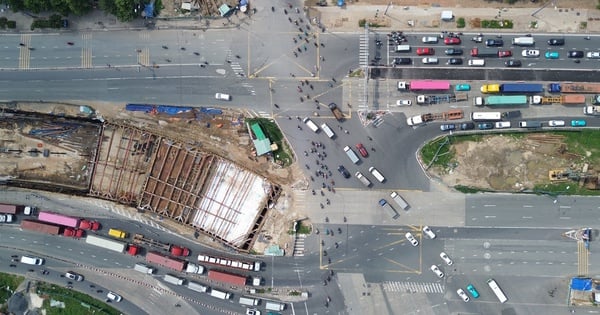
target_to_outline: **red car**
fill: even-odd
[[[359,152],[361,156],[366,157],[364,158],[368,157],[368,152],[365,147],[364,147],[362,143],[358,143],[357,145],[356,143],[356,147]]]
[[[461,42],[460,38],[456,37],[446,37],[444,40],[444,44],[449,45],[460,45],[461,43]]]
[[[417,48],[416,52],[418,56],[419,55],[433,55],[434,53],[434,49],[432,48]]]
[[[512,52],[509,50],[505,50],[507,51],[500,50],[498,53],[498,57],[502,58],[503,57],[510,57],[512,56]]]

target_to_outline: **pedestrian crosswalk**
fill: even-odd
[[[155,222],[155,220],[161,221],[162,217],[156,214],[150,214],[154,220],[148,219],[137,213],[132,212],[131,210],[127,210],[110,204],[105,203],[97,199],[94,203],[98,207],[105,209],[113,213],[130,219],[131,220],[137,221],[141,223],[162,231],[168,231],[160,225]]]
[[[294,256],[304,256],[304,243],[306,236],[305,234],[296,234],[294,242],[293,255]]]
[[[444,293],[444,286],[440,283],[411,282],[389,281],[383,282],[383,287],[384,291],[389,292],[419,293]]]
[[[247,82],[244,82],[241,84],[250,94],[251,95],[255,96],[256,95],[256,91],[254,90],[254,86]]]

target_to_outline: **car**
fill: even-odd
[[[449,266],[450,266],[454,263],[453,262],[445,252],[441,252],[440,255],[439,255],[442,260]]]
[[[451,131],[456,129],[456,125],[454,124],[444,124],[440,125],[440,130],[443,131]]]
[[[406,239],[413,245],[411,246],[415,246],[415,247],[419,245],[419,243],[410,232],[407,232],[405,235]]]
[[[584,52],[582,51],[573,50],[568,52],[568,58],[580,58],[584,57]]]
[[[574,127],[581,127],[586,126],[586,121],[584,120],[572,120],[571,122],[571,126]]]
[[[485,41],[485,45],[488,46],[496,46],[498,47],[503,46],[503,40],[499,39],[488,39]]]
[[[540,56],[540,51],[535,49],[526,49],[528,50],[523,50],[521,54],[523,57],[530,58],[536,58]]]
[[[495,123],[495,128],[500,129],[506,128],[510,128],[511,126],[511,125],[510,121],[500,121]]]
[[[483,36],[474,36],[472,39],[472,41],[478,43],[482,43],[483,41]]]
[[[521,67],[522,64],[520,60],[516,60],[512,59],[514,60],[509,60],[505,61],[505,66],[508,67]]]
[[[368,158],[368,153],[366,149],[361,142],[356,144],[356,149],[359,151],[360,155],[366,158],[367,156]]]
[[[471,86],[468,84],[457,84],[455,87],[455,91],[469,91],[471,90]]]
[[[438,43],[438,37],[432,36],[426,36],[422,38],[422,42],[424,43],[433,44]]]
[[[596,51],[594,52],[587,52],[587,58],[594,59],[599,59],[600,57],[600,52]]]
[[[0,223],[11,223],[13,220],[13,215],[11,214],[0,214]]]
[[[447,63],[449,65],[459,65],[463,64],[463,59],[461,58],[450,58]]]
[[[460,130],[470,130],[475,129],[475,124],[471,122],[466,122],[468,123],[461,123],[460,126]]]
[[[466,288],[473,297],[474,298],[478,298],[480,295],[473,285],[471,284],[469,284]]]
[[[482,130],[493,129],[494,125],[491,123],[479,123],[478,126],[479,129]]]
[[[350,178],[351,176],[349,172],[343,165],[339,165],[337,169],[344,178]]]
[[[561,120],[551,120],[548,122],[548,126],[551,127],[560,127],[565,126],[565,121]]]
[[[422,63],[425,64],[438,64],[439,61],[438,58],[432,57],[426,57],[422,59]]]
[[[554,39],[550,39],[547,41],[548,45],[555,46],[561,46],[565,44],[565,40],[562,38],[556,38]]]
[[[116,302],[120,302],[122,299],[122,297],[116,293],[109,291],[106,296],[108,300]]]
[[[512,51],[508,50],[499,50],[498,53],[498,57],[500,58],[507,57],[511,57],[512,55]]]
[[[444,40],[444,44],[447,45],[460,45],[461,43],[461,39],[457,37],[446,37]]]
[[[429,48],[425,47],[426,48],[417,48],[416,52],[418,56],[419,55],[433,55],[435,52],[433,48]]]
[[[68,279],[78,281],[83,281],[83,276],[72,271],[68,271],[65,273],[65,277]]]
[[[559,53],[555,51],[546,51],[544,55],[546,59],[558,59],[559,57]]]
[[[432,265],[430,268],[430,270],[434,272],[439,278],[443,278],[444,277],[444,273],[435,265]]]
[[[460,288],[456,291],[457,293],[460,297],[461,297],[464,302],[469,302],[470,300],[470,299],[464,291]]]
[[[258,310],[254,308],[253,309],[249,308],[247,308],[246,311],[246,315],[261,315],[261,312]]]
[[[424,226],[422,229],[423,233],[429,237],[430,239],[434,239],[436,238],[436,234],[431,230],[429,226]]]
[[[410,106],[412,105],[412,101],[410,100],[397,100],[396,105],[399,106]]]
[[[394,58],[394,64],[396,65],[400,65],[404,64],[404,65],[413,63],[411,58]]]
[[[445,49],[444,53],[447,55],[461,55],[463,54],[463,50],[459,48],[448,48],[450,49]]]
[[[216,93],[215,95],[215,99],[220,100],[224,100],[229,101],[231,100],[231,96],[229,94],[221,93]]]

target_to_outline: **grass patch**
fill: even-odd
[[[369,27],[377,28],[380,27],[385,27],[386,25],[376,23],[372,22],[369,22]],[[360,19],[358,22],[359,27],[365,27],[366,23],[367,25],[367,20],[365,19]]]
[[[554,197],[561,195],[581,195],[596,196],[600,195],[600,190],[589,190],[584,187],[579,187],[578,183],[574,181],[567,181],[565,182],[555,183],[535,185],[533,192],[537,194],[544,195],[548,195]]]
[[[311,226],[305,225],[304,226],[303,221],[298,221],[297,225],[296,226],[297,231],[295,232],[298,234],[307,234],[307,235],[312,233],[312,229]],[[290,235],[294,233],[293,228],[288,231],[288,234],[290,234]]]
[[[458,18],[456,24],[457,24],[457,28],[464,28],[466,26],[466,22],[464,18],[460,17],[462,18]]]
[[[451,144],[450,137],[441,137],[424,145],[420,153],[422,159],[426,165],[431,165],[437,166],[444,167],[450,163],[454,157],[454,153],[451,149]]]
[[[554,133],[565,137],[564,142],[566,143],[568,151],[585,157],[585,160],[591,164],[596,165],[600,162],[600,132],[588,129],[571,132],[567,132],[563,131]]]
[[[453,188],[460,192],[467,194],[473,194],[481,192],[489,192],[491,191],[482,189],[478,188],[472,187],[467,186],[457,185],[458,186],[454,186]]]
[[[44,299],[43,306],[47,315],[69,315],[92,314],[99,314],[118,315],[122,313],[107,304],[88,295],[52,284],[42,282],[37,284],[37,294],[48,296],[51,298],[65,303],[65,308],[50,307],[50,299]]]
[[[275,122],[272,120],[264,118],[252,118],[245,121],[250,124],[257,123],[260,125],[266,137],[270,139],[271,143],[275,143],[278,149],[272,152],[275,162],[283,167],[287,167],[291,165],[294,161],[289,145],[283,136],[283,134]]]
[[[0,273],[0,305],[5,304],[10,296],[11,296],[19,285],[19,284],[23,282],[25,278],[21,276],[19,276],[8,274]]]
[[[513,28],[513,24],[512,20],[481,20],[481,28],[505,29],[511,29]]]

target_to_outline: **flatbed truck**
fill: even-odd
[[[160,241],[148,238],[141,234],[135,234],[133,240],[134,244],[146,245],[164,250],[175,256],[189,256],[190,252],[188,248],[183,247],[171,244],[160,242]]]
[[[468,93],[455,93],[457,94],[434,95],[418,95],[416,99],[417,100],[417,104],[421,105],[425,104],[432,105],[430,104],[449,103],[469,100],[468,99]]]
[[[428,122],[436,120],[454,120],[461,119],[465,116],[463,110],[451,110],[447,112],[437,113],[431,113],[414,116],[407,118],[407,125],[414,126],[422,124]]]
[[[535,105],[547,105],[551,104],[574,105],[578,105],[585,104],[585,96],[581,94],[564,94],[566,95],[554,96],[546,96],[534,95],[529,97],[530,104]]]
[[[549,92],[554,93],[582,93],[586,94],[595,93],[600,93],[600,83],[550,83],[548,86]]]

